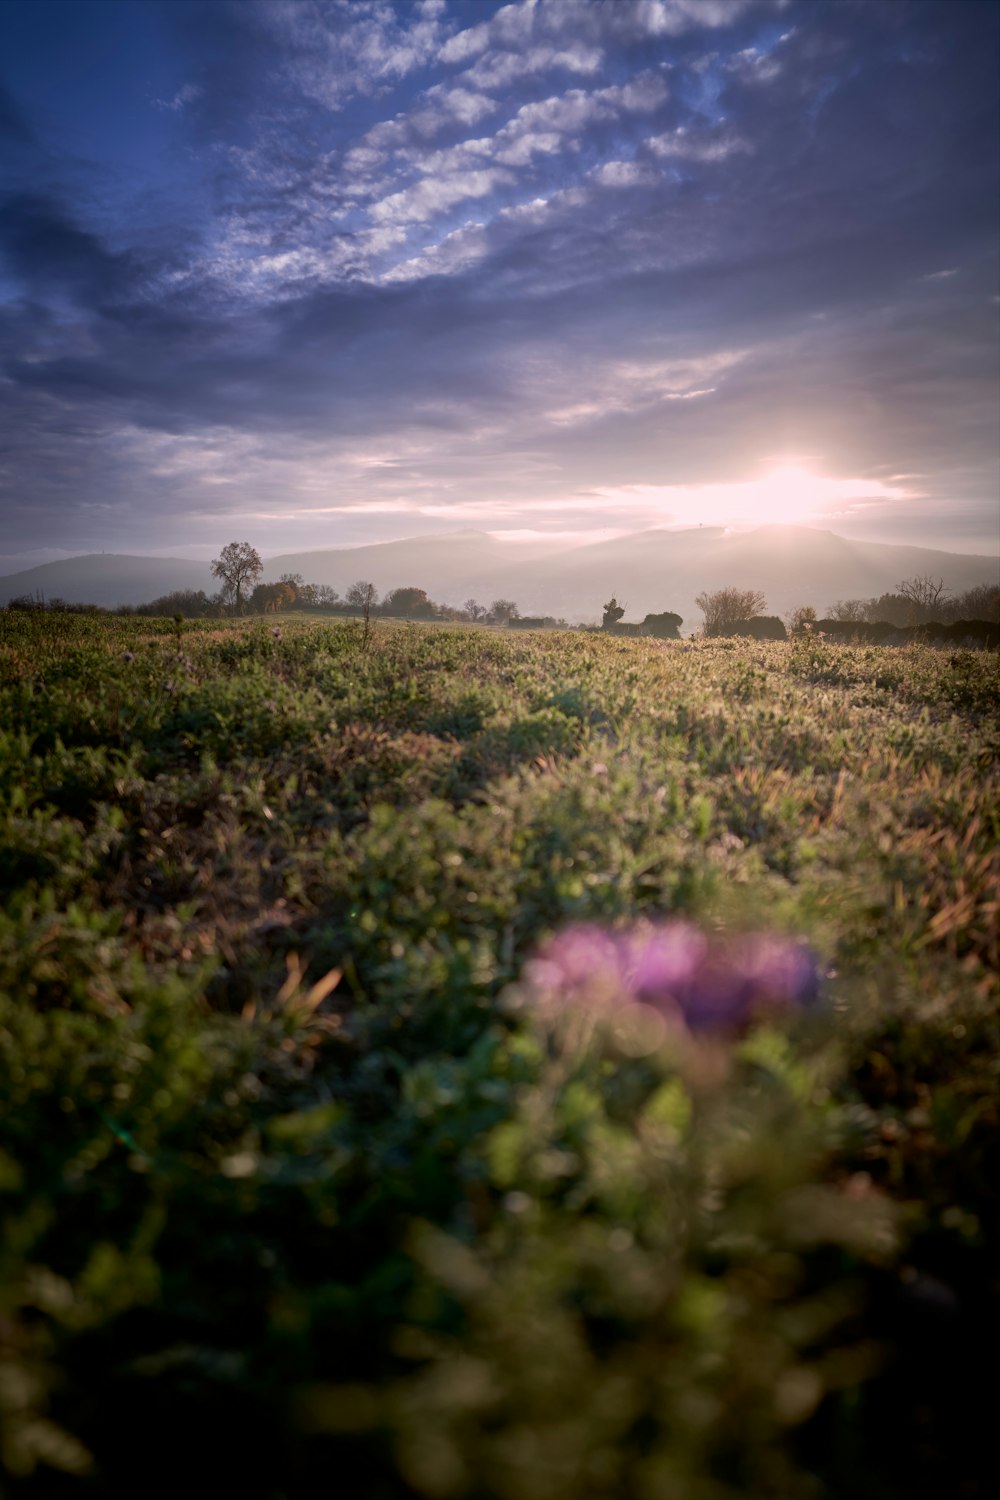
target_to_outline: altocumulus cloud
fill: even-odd
[[[9,551],[44,544],[121,550],[214,544],[243,529],[263,546],[328,545],[478,520],[517,529],[564,517],[588,527],[697,518],[698,492],[716,502],[792,454],[852,497],[840,528],[935,544],[996,547],[997,8],[963,0],[871,0],[863,6],[771,0],[533,0],[503,6],[459,0],[267,0],[111,7],[12,2],[1,11],[0,366],[4,419],[0,480]]]

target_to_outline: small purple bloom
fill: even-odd
[[[135,654],[128,650],[122,651],[122,659],[127,662],[135,661]]]
[[[819,996],[818,964],[810,949],[798,941],[760,932],[728,938],[706,934],[689,922],[676,920],[658,925],[644,925],[618,935],[592,924],[570,927],[553,937],[526,967],[526,977],[541,1002],[564,1009],[583,1004],[613,1013],[628,1006],[652,1007],[666,1019],[680,1020],[692,1031],[741,1029],[760,1013],[813,1005]]]
[[[809,1006],[817,1001],[819,989],[819,972],[815,956],[805,944],[770,934],[750,934],[737,945],[735,956],[744,976],[744,980],[756,994],[781,1004]]]
[[[605,996],[626,986],[626,966],[623,940],[620,936],[595,924],[580,924],[565,928],[546,943],[529,966],[532,981],[567,1001],[580,999],[598,989]]]
[[[690,987],[706,962],[708,946],[705,936],[691,924],[683,921],[676,921],[658,928],[635,932],[624,940],[628,954],[630,987],[637,999],[654,1004],[663,996],[675,998]]]

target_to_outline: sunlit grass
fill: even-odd
[[[378,623],[366,650],[359,623],[294,620],[193,624],[0,613],[0,1202],[5,1210],[0,1304],[0,1444],[17,1493],[60,1494],[174,1492],[193,1469],[228,1493],[310,1495],[331,1481],[360,1496],[592,1497],[903,1496],[924,1480],[979,1495],[983,1400],[962,1343],[996,1316],[986,1268],[996,1249],[998,838],[996,654],[720,641],[675,643]],[[819,1006],[710,1036],[672,1029],[639,1046],[615,1024],[555,1024],[530,983],[532,956],[565,925],[640,935],[680,916],[723,946],[740,933],[767,931],[809,945],[821,977]]]

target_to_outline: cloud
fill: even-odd
[[[178,89],[170,99],[158,99],[153,102],[157,108],[177,113],[183,110],[202,96],[203,91],[199,85],[188,82]]]
[[[566,48],[538,46],[525,51],[506,51],[491,53],[480,59],[461,76],[476,89],[487,92],[500,90],[527,76],[555,71],[563,71],[590,76],[595,74],[601,65],[603,54],[599,49],[576,45]]]
[[[260,7],[262,23],[275,39],[291,76],[306,95],[333,110],[342,109],[355,94],[370,94],[430,63],[440,52],[442,36],[441,10],[390,6],[378,0],[351,0],[350,5],[279,4]]]
[[[995,288],[996,95],[988,58],[996,24],[983,11],[767,4],[537,4],[485,11],[452,5],[274,4],[165,8],[175,51],[162,109],[140,101],[162,144],[155,162],[182,163],[180,184],[153,201],[145,173],[78,159],[67,134],[46,155],[23,112],[0,111],[27,164],[0,212],[0,382],[4,513],[19,542],[169,545],[252,515],[265,531],[287,513],[307,545],[310,514],[361,540],[372,517],[502,517],[533,526],[580,515],[584,490],[600,498],[676,486],[738,485],[780,453],[810,453],[820,472],[894,487],[890,475],[920,470],[923,488],[972,532],[993,514],[997,457],[995,335],[982,315]],[[510,57],[526,64],[495,93],[469,75],[509,67]],[[914,498],[884,495],[878,504],[929,520]],[[778,51],[782,69],[763,86],[753,59]]]
[[[382,223],[398,223],[408,221],[423,222],[465,200],[485,197],[499,185],[512,182],[511,175],[496,169],[461,172],[442,178],[424,178],[412,187],[393,194],[371,206],[369,211],[373,219]]]
[[[762,522],[799,524],[832,519],[887,502],[907,501],[916,497],[913,488],[897,484],[889,484],[872,477],[840,477],[814,473],[800,465],[778,465],[761,475],[741,482],[667,485],[636,485],[598,489],[590,499],[597,509],[617,510],[623,505],[644,510],[652,523],[665,520],[721,526],[754,526]]]
[[[134,292],[142,271],[136,255],[110,251],[99,236],[78,226],[54,195],[41,192],[14,192],[0,198],[0,261],[10,277],[37,295],[67,293],[94,305]]]
[[[727,131],[697,131],[681,124],[671,131],[657,136],[648,137],[645,142],[646,147],[658,158],[705,163],[722,162],[735,153],[747,152],[752,149],[748,142]]]
[[[634,161],[610,160],[591,170],[591,178],[601,186],[619,188],[646,186],[655,180],[655,174],[648,168]]]

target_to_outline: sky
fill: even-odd
[[[991,0],[421,0],[6,0],[0,7],[0,555],[37,559],[53,550],[210,554],[235,537],[272,553],[474,528],[528,540],[555,534],[568,545],[655,526],[813,524],[853,537],[994,554],[1000,546],[999,7]]]

